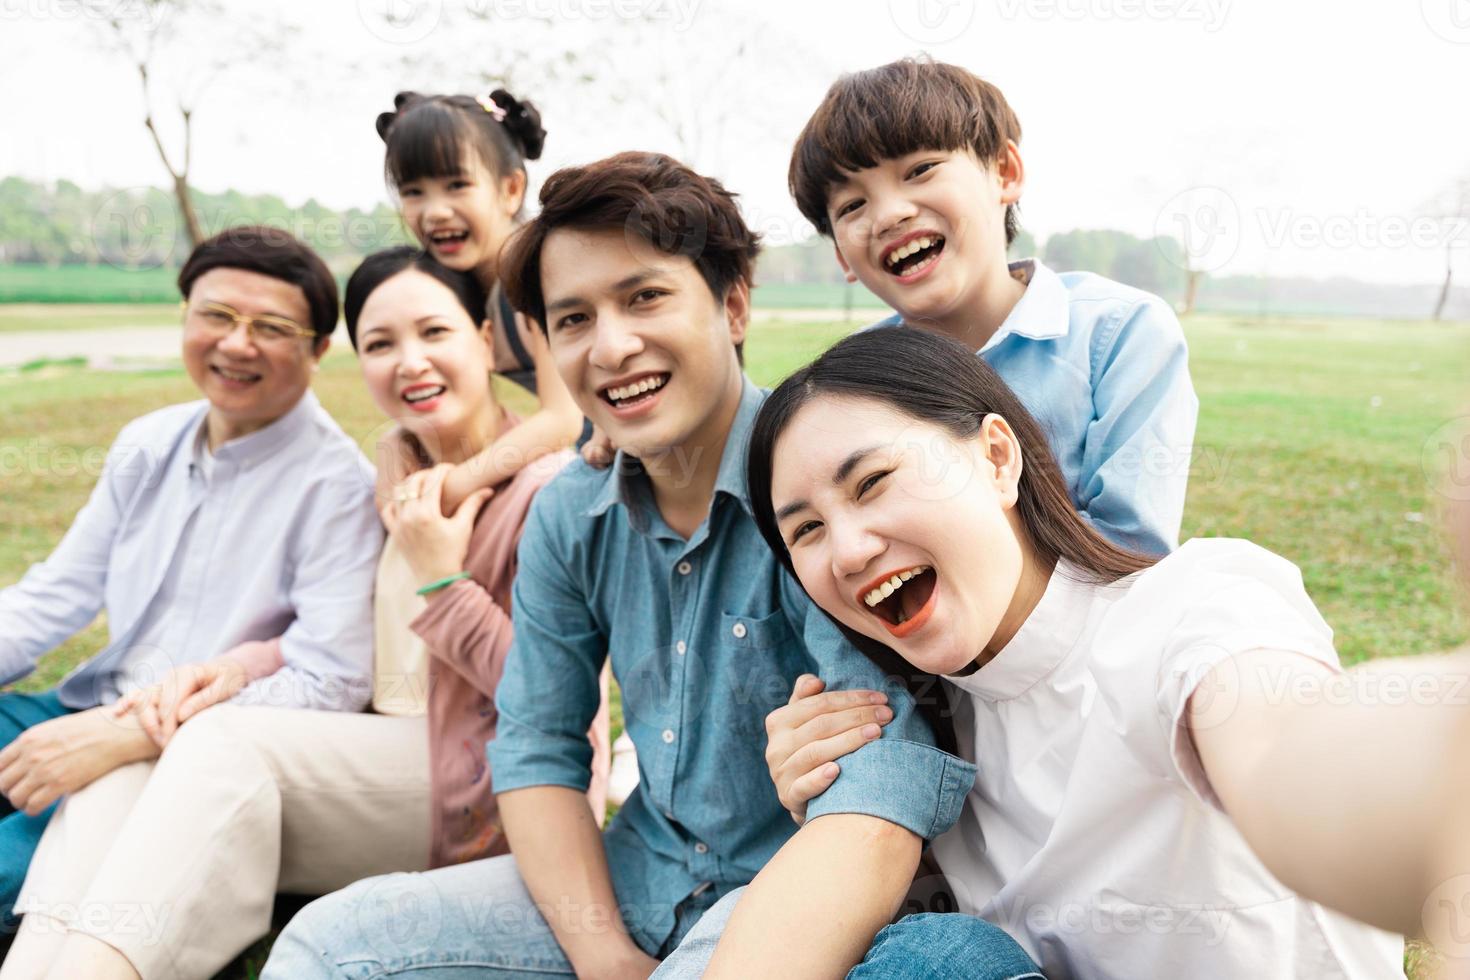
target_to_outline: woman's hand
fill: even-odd
[[[121,698],[109,710],[116,719],[135,713],[143,730],[160,750],[169,743],[180,725],[206,708],[227,700],[242,690],[248,680],[245,668],[232,659],[220,657],[200,664],[187,664],[174,669],[157,684],[133,691]]]
[[[836,761],[882,735],[880,729],[894,718],[886,694],[871,689],[822,693],[826,683],[809,673],[798,678],[788,704],[770,713],[765,721],[768,735],[766,761],[780,801],[799,826],[805,822],[807,803],[827,789],[841,772]]]
[[[451,517],[441,513],[444,482],[454,467],[450,464],[441,464],[415,473],[398,486],[393,499],[382,513],[384,524],[416,576],[425,585],[463,571],[475,520],[481,508],[495,493],[492,489],[482,488],[469,495]]]

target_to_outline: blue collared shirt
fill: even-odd
[[[612,879],[626,923],[645,950],[657,950],[673,931],[675,905],[695,892],[714,887],[719,895],[750,881],[797,828],[777,799],[765,761],[765,715],[786,702],[797,676],[815,672],[833,689],[886,689],[895,715],[881,738],[843,759],[843,776],[809,804],[808,817],[844,811],[881,817],[930,840],[954,824],[974,777],[974,767],[939,750],[910,697],[849,643],[777,562],[754,524],[745,483],[746,442],[765,393],[747,381],[721,461],[710,513],[688,541],[664,523],[637,462],[620,453],[611,469],[598,471],[577,460],[540,493],[527,519],[513,594],[515,637],[497,695],[498,731],[487,749],[496,793],[542,785],[587,789],[592,751],[585,734],[599,705],[599,671],[608,655],[621,690],[625,727],[636,747],[641,782],[604,834]]]
[[[373,468],[309,390],[287,414],[252,434],[224,443],[202,467],[196,439],[210,406],[202,401],[172,406],[133,420],[117,435],[92,494],[53,553],[0,595],[0,682],[8,684],[31,672],[39,657],[107,611],[110,638],[107,647],[66,676],[58,689],[61,702],[74,709],[94,706],[132,685],[156,681],[158,671],[184,663],[201,662],[245,641],[280,637],[284,668],[246,688],[237,698],[293,707],[358,711],[371,690],[373,582],[383,535],[373,502]]]
[[[1012,388],[1045,429],[1077,509],[1103,534],[1118,543],[1154,554],[1165,554],[1178,546],[1199,405],[1190,379],[1184,333],[1172,309],[1159,297],[1087,272],[1055,273],[1033,258],[1010,264],[1013,271],[1030,280],[1019,302],[979,353]],[[901,324],[897,314],[881,322],[882,327]]]

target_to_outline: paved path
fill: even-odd
[[[0,332],[0,368],[13,367],[43,358],[57,359],[81,356],[87,358],[89,365],[99,368],[126,368],[130,363],[143,366],[177,360],[179,356],[180,328],[176,325],[151,327],[119,327],[67,330]],[[756,322],[779,320],[801,322],[831,322],[841,318],[841,312],[832,310],[756,310]],[[854,324],[869,322],[878,318],[878,311],[864,310],[854,312]],[[341,351],[351,349],[344,330],[339,327],[333,342]]]

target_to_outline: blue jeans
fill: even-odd
[[[10,914],[22,886],[32,857],[55,808],[54,804],[36,817],[15,810],[8,800],[0,795],[0,874],[0,929],[13,933],[17,921]],[[10,692],[0,693],[0,750],[8,745],[24,731],[38,724],[71,713],[75,710],[61,705],[56,690],[39,694]]]
[[[292,919],[273,946],[260,980],[367,980],[404,975],[416,980],[520,980],[533,976],[573,976],[572,967],[522,881],[511,855],[414,874],[399,874],[367,879],[311,903]],[[866,960],[849,975],[857,978],[925,977],[1006,980],[1042,977],[1030,958],[1001,929],[969,915],[912,915],[880,932]],[[743,889],[736,889],[717,902],[689,899],[676,910],[676,931],[655,955],[665,957],[653,980],[692,980],[703,974]],[[581,917],[586,929],[609,929],[605,920],[589,914]]]
[[[274,944],[260,980],[370,980],[407,974],[414,980],[497,980],[535,976],[574,976],[573,968],[526,888],[511,854],[419,873],[401,873],[366,879],[308,904],[288,924]],[[675,910],[675,931],[661,950],[648,950],[650,955],[665,956],[716,901],[712,891],[688,899]],[[604,914],[557,910],[580,919],[583,929],[607,931],[613,927]]]
[[[847,973],[849,980],[907,980],[912,977],[936,980],[1045,980],[1039,969],[1018,943],[1000,928],[978,917],[954,913],[911,914],[879,931],[864,961]],[[727,895],[707,913],[653,975],[653,980],[693,980],[703,975],[743,888]]]

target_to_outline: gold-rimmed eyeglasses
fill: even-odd
[[[243,324],[252,340],[263,345],[284,345],[295,339],[316,339],[315,331],[288,318],[271,315],[250,316],[220,302],[205,302],[191,308],[186,301],[183,305],[186,327],[219,338],[227,336],[239,325]]]

